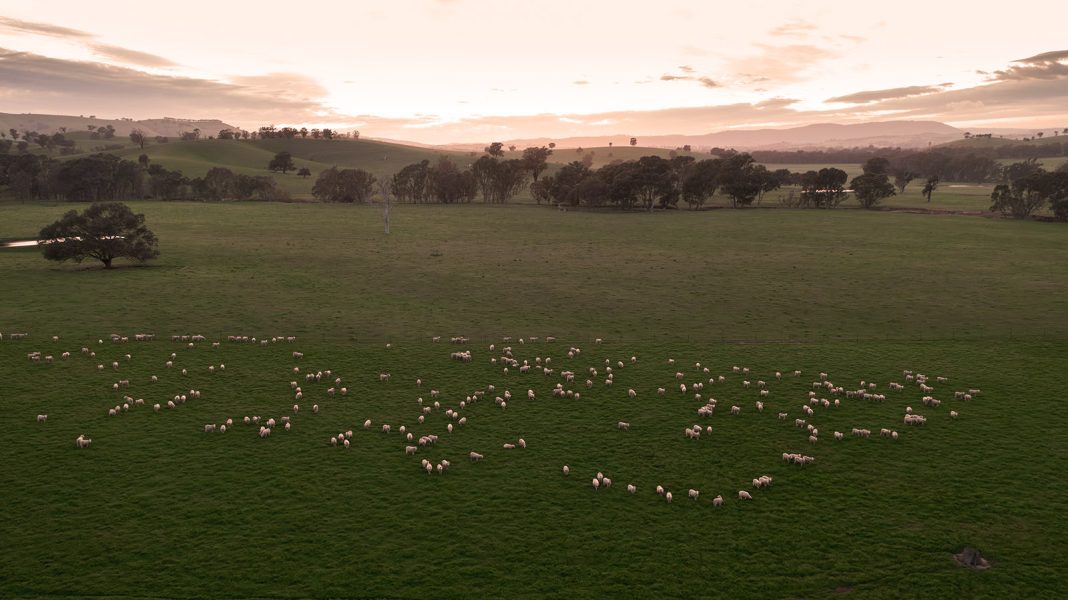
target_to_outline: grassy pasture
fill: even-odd
[[[644,215],[470,206],[396,207],[388,239],[376,209],[328,205],[136,203],[162,241],[159,264],[114,270],[46,264],[35,250],[0,251],[0,381],[0,446],[3,450],[0,597],[602,597],[608,595],[734,597],[1056,597],[1065,587],[1065,448],[1055,433],[1068,424],[1058,399],[1068,352],[1066,229],[1053,224],[861,211],[717,211]],[[848,389],[875,380],[888,401],[848,400],[809,419],[822,433],[815,447],[792,425],[818,370]],[[441,410],[418,426],[416,398],[440,388],[442,411],[490,383],[517,394],[504,411],[487,398],[463,409],[470,423],[448,435]],[[306,390],[292,429],[261,440],[244,424],[225,434],[204,434],[203,425],[248,415],[291,415],[293,378]],[[558,343],[511,343],[518,360],[552,356],[555,375],[503,373],[486,346],[504,336],[558,335]],[[30,236],[70,205],[0,206],[0,240]],[[132,381],[124,392],[153,404],[195,387],[204,397],[156,414],[145,406],[108,418],[116,379]],[[169,334],[299,336],[294,344],[194,346],[170,342]],[[904,368],[950,378],[934,388],[942,407],[925,408],[914,385],[897,394],[885,388]],[[705,386],[720,405],[711,419],[695,415],[702,402],[671,389],[678,369],[688,383],[722,373],[728,381]],[[579,401],[550,396],[561,370],[573,369],[581,382],[589,365],[601,372]],[[291,373],[295,364],[307,372],[330,368],[351,391],[343,400]],[[437,445],[406,458],[396,428],[401,424],[443,437]],[[771,391],[763,414],[731,365],[747,366]],[[978,573],[954,566],[950,553],[976,545],[994,564]],[[450,360],[451,345],[429,337],[473,336],[471,364]],[[764,472],[776,480],[747,504],[734,498]],[[155,342],[112,344],[107,333],[156,332]],[[454,463],[441,478],[419,472],[421,457]],[[817,463],[804,469],[780,462],[783,451],[815,455]],[[833,441],[832,430],[874,429],[873,439]],[[930,417],[924,428],[900,424],[905,404]],[[598,469],[616,481],[612,489],[593,493],[588,480]],[[612,387],[604,385],[604,359],[625,361]],[[714,432],[693,443],[681,429],[698,421]],[[353,448],[331,448],[328,438],[354,428]],[[365,418],[395,426],[389,436],[358,427]],[[954,401],[952,390],[982,388],[972,402]],[[56,355],[54,364],[31,364],[27,351]],[[670,506],[651,491],[659,482],[676,494]],[[87,451],[72,448],[80,432],[95,440]],[[530,443],[526,451],[500,449],[520,436]],[[877,437],[880,426],[902,432],[897,442]],[[805,375],[776,382],[772,373],[795,369]],[[481,464],[466,461],[470,449],[487,455]],[[685,499],[689,487],[702,490],[699,503]],[[717,493],[727,500],[720,510],[709,503]]]

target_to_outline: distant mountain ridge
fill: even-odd
[[[239,129],[220,120],[214,119],[195,119],[163,118],[139,120],[125,119],[103,119],[92,117],[64,115],[55,115],[28,113],[24,114],[0,113],[0,131],[6,132],[12,128],[18,131],[36,131],[42,133],[54,133],[64,126],[68,132],[88,131],[88,126],[105,127],[109,125],[115,128],[117,136],[128,136],[133,129],[140,129],[151,137],[157,136],[176,137],[182,132],[189,132],[199,128],[203,136],[216,135],[221,129]]]
[[[822,123],[779,129],[749,129],[727,130],[714,133],[693,135],[656,135],[636,136],[638,145],[646,147],[673,148],[689,145],[695,149],[706,150],[714,147],[733,148],[740,150],[805,149],[840,147],[886,146],[916,148],[925,147],[959,139],[963,136],[964,131],[937,121],[885,121],[853,124]],[[504,144],[521,147],[545,145],[552,141],[560,148],[617,146],[629,145],[630,135],[582,136],[557,139],[539,138],[507,140]],[[481,150],[478,144],[451,144],[444,147],[466,150]]]

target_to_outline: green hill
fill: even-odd
[[[151,162],[173,170],[179,170],[188,177],[201,177],[214,167],[225,167],[235,172],[250,175],[272,175],[283,189],[298,198],[310,197],[315,174],[331,167],[364,169],[381,178],[390,176],[409,164],[425,160],[435,161],[440,156],[447,156],[461,166],[469,165],[478,156],[452,151],[439,151],[371,140],[332,140],[296,139],[171,141],[166,143],[149,143],[142,149],[125,138],[109,140],[79,140],[80,156],[104,145],[123,145],[122,149],[109,151],[123,158],[135,160],[143,153],[148,155]],[[277,152],[286,151],[291,153],[298,168],[307,167],[314,175],[310,178],[298,177],[294,171],[286,174],[268,172],[267,165]]]

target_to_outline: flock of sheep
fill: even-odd
[[[769,373],[766,382],[746,367],[734,366],[724,374],[714,374],[698,361],[688,376],[672,357],[663,359],[665,381],[635,382],[625,392],[612,390],[617,375],[638,362],[637,356],[583,363],[583,348],[569,346],[554,362],[553,347],[538,344],[539,338],[504,338],[501,345],[489,344],[484,359],[501,374],[501,389],[491,384],[456,395],[446,394],[415,377],[413,384],[410,424],[363,421],[362,430],[376,429],[390,440],[398,433],[397,449],[407,457],[420,458],[419,471],[444,476],[451,464],[447,458],[431,461],[418,455],[467,424],[473,406],[490,398],[500,410],[507,410],[510,402],[539,398],[535,388],[551,385],[551,396],[581,401],[582,391],[600,386],[602,396],[626,396],[628,401],[647,402],[639,389],[654,389],[657,397],[667,396],[669,387],[676,386],[679,397],[691,403],[698,422],[684,425],[683,436],[694,443],[714,434],[710,421],[721,408],[713,393],[734,387],[733,395],[750,396],[752,410],[760,416],[769,402],[776,401],[782,409],[768,423],[787,420],[794,405],[799,414],[792,423],[813,449],[824,443],[817,421],[846,402],[903,403],[902,423],[907,426],[923,426],[929,417],[917,413],[908,402],[914,396],[930,411],[936,411],[943,401],[935,398],[935,386],[948,384],[948,379],[903,370],[901,382],[889,381],[883,394],[878,383],[860,380],[857,386],[834,383],[826,372],[819,372],[804,396],[774,391],[774,385],[785,378],[801,378],[801,370]],[[226,434],[244,426],[265,440],[275,431],[290,432],[299,418],[310,418],[301,405],[312,397],[310,415],[320,415],[320,405],[345,402],[350,390],[333,370],[306,367],[302,351],[286,352],[292,361],[279,381],[286,397],[273,416],[235,415],[202,426],[204,434]],[[167,392],[157,373],[133,384],[126,377],[107,384],[119,401],[101,410],[111,418],[146,407],[146,400],[128,395],[130,387],[145,388],[145,394],[162,400],[152,404],[152,411],[173,410],[202,397],[202,391],[186,384],[191,371],[203,377],[223,376],[227,368],[223,362],[197,366],[178,353],[204,345],[218,350],[222,344],[199,335],[170,336],[171,342],[182,345],[159,365],[160,373],[183,382],[180,393]],[[122,352],[122,361],[101,361],[91,343],[76,353],[60,352],[61,361],[80,360],[96,363],[95,374],[121,373],[134,358],[134,352]],[[257,337],[228,335],[226,342],[262,346],[297,342],[294,336]],[[769,487],[774,479],[765,473],[752,478],[750,487],[730,494],[740,500],[753,500],[753,491]],[[323,441],[329,447],[350,449],[357,443],[353,429],[346,429]],[[803,467],[816,462],[815,456],[797,452],[782,452],[782,462]],[[588,480],[595,492],[612,489],[612,479],[599,472]],[[981,393],[979,389],[955,390],[953,400],[962,406]],[[34,350],[25,355],[32,364],[53,364],[55,356]],[[520,437],[500,443],[501,452],[527,449],[527,439]],[[732,418],[749,411],[744,400],[736,400],[725,409]],[[672,503],[674,494],[660,483],[649,485],[660,499]],[[393,377],[386,371],[359,379],[388,385]],[[472,350],[450,352],[450,359],[466,363],[474,361]],[[620,420],[614,426],[622,436],[643,424]],[[472,463],[486,459],[486,449],[463,449]],[[855,425],[848,436],[868,439],[872,430]],[[902,434],[885,426],[879,429],[880,436],[896,441]],[[75,440],[76,448],[87,449],[93,440],[81,433]],[[111,344],[127,345],[131,337],[111,334]],[[703,491],[690,487],[686,497],[698,503]],[[153,334],[135,334],[134,342],[155,342]],[[710,499],[713,507],[723,506],[725,497],[719,492]],[[629,481],[625,491],[636,495],[640,486]],[[48,414],[36,414],[36,422],[46,427]],[[451,344],[467,344],[467,337],[450,337]],[[845,440],[845,431],[832,431],[834,441]],[[8,340],[26,340],[27,334],[9,334]],[[563,477],[570,476],[571,466],[562,465]],[[97,349],[108,348],[102,338],[95,345]],[[513,394],[508,385],[526,388]],[[477,419],[492,418],[481,410]],[[950,410],[947,416],[957,418],[958,410]],[[443,418],[426,421],[437,412]],[[547,337],[545,343],[555,343],[555,338]],[[176,365],[181,360],[180,377]]]

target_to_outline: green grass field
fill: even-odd
[[[1068,356],[1068,231],[1058,224],[868,211],[560,212],[532,207],[396,206],[388,238],[375,208],[316,204],[134,203],[161,240],[161,258],[150,266],[114,269],[46,263],[35,250],[0,250],[0,382],[0,444],[6,458],[0,481],[6,517],[0,524],[0,597],[532,597],[675,597],[1054,598],[1066,588],[1065,447],[1058,434],[1068,422],[1059,402]],[[845,389],[876,381],[885,403],[817,393],[843,403],[807,417],[821,432],[815,445],[794,425],[819,370]],[[0,240],[30,237],[71,205],[0,205]],[[915,383],[896,393],[886,387],[907,369],[950,379],[934,385],[941,407],[925,407]],[[499,358],[507,344],[519,361],[551,357],[554,374],[503,372]],[[291,416],[293,429],[260,439],[244,415]],[[399,426],[442,436],[438,443],[405,457]],[[459,410],[470,421],[447,434],[445,410],[491,384],[497,390]],[[950,556],[970,544],[993,562],[986,572],[960,568]],[[297,341],[264,346],[224,341],[227,335],[297,336]],[[551,396],[563,370],[575,371],[580,399]],[[763,413],[735,364],[770,386]],[[676,370],[706,384],[701,401],[677,390]],[[157,414],[147,407],[192,389],[204,395]],[[106,415],[124,394],[147,401],[118,416]],[[112,343],[108,334],[156,333],[154,342]],[[782,463],[782,452],[804,452],[817,460],[804,468]],[[422,473],[419,459],[453,462],[442,476]],[[906,404],[930,419],[922,428],[901,424]],[[433,387],[442,405],[419,424],[419,396],[429,404]],[[222,345],[171,342],[173,334],[202,334]],[[614,480],[613,488],[594,492],[589,480],[599,470]],[[681,435],[694,422],[714,430],[695,442]],[[350,449],[331,447],[329,437],[354,429]],[[430,342],[434,335],[472,337],[466,346]],[[763,473],[775,477],[772,487],[754,491],[749,481]],[[341,377],[348,396],[328,396],[331,377]],[[292,379],[302,385],[301,411],[293,415]],[[710,396],[719,400],[714,417],[695,413]],[[230,417],[236,422],[226,434],[202,431]],[[982,388],[972,401],[955,400],[952,391]],[[504,410],[492,401],[506,389],[516,395]],[[56,357],[51,365],[29,361],[31,350]],[[450,351],[472,350],[472,363],[450,360]],[[675,493],[670,505],[652,491],[658,483]],[[848,436],[852,426],[873,429],[870,440]],[[305,382],[304,374],[330,369],[323,382]],[[88,450],[73,447],[79,433],[95,440]],[[604,385],[607,358],[614,367],[615,385]],[[896,429],[900,440],[879,437],[879,428]],[[685,498],[688,487],[702,491],[698,503]],[[523,436],[527,449],[501,449]],[[110,386],[121,378],[132,384],[116,393]]]

